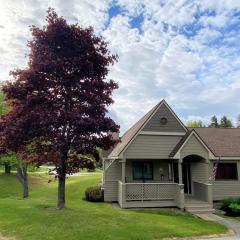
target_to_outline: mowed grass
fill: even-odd
[[[83,200],[85,188],[95,185],[100,182],[101,174],[97,173],[92,176],[70,177],[67,181],[67,208],[62,211],[58,211],[54,210],[56,202],[57,190],[57,182],[48,183],[49,176],[37,176],[31,175],[30,184],[30,198],[27,200],[21,200],[21,187],[14,175],[8,175],[0,174],[0,233],[5,236],[12,236],[19,240],[56,240],[78,240],[82,239],[93,240],[144,240],[161,239],[167,237],[180,237],[223,233],[227,231],[224,226],[211,222],[204,221],[187,214],[169,212],[165,210],[157,211],[141,211],[125,210],[114,208],[109,204],[105,203],[93,203]]]

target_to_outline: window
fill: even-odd
[[[167,123],[167,118],[163,117],[160,119],[161,126],[162,125],[166,125]]]
[[[136,180],[152,180],[153,178],[153,163],[149,161],[148,162],[144,161],[137,161],[133,162],[133,179]]]
[[[237,165],[236,163],[219,163],[217,167],[216,178],[216,180],[238,180]]]

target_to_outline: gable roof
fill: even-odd
[[[161,106],[163,103],[167,107],[177,120],[183,127],[185,131],[189,131],[188,130],[169,106],[166,102],[167,101],[163,100],[160,102],[155,106],[145,115],[136,123],[122,136],[121,140],[112,151],[109,155],[108,157],[110,158],[112,157],[116,157],[120,155],[137,135],[149,120]]]
[[[113,158],[117,157],[125,150],[147,123],[151,117],[155,114],[162,104],[165,104],[167,107],[186,131],[186,134],[184,135],[170,154],[169,157],[174,157],[179,150],[187,140],[193,131],[195,133],[198,139],[204,146],[207,150],[211,152],[214,156],[221,157],[240,157],[240,128],[186,128],[177,116],[168,105],[165,100],[163,100],[155,106],[145,115],[136,123],[122,136],[121,140],[111,152],[108,157]]]
[[[191,132],[192,131],[188,131],[181,139],[169,155],[169,157],[174,157],[175,155],[185,142],[190,134]]]
[[[112,151],[109,155],[108,157],[115,157],[119,155],[138,132],[144,124],[158,107],[161,103],[161,102],[155,106],[145,115],[137,122],[127,131],[124,134],[121,138],[121,140]]]
[[[206,150],[214,155],[214,153],[210,147],[209,149],[209,147],[203,140],[196,132],[194,129],[190,129],[181,139],[179,142],[170,154],[169,157],[174,157],[183,147],[191,137],[193,135],[197,138],[201,145],[202,144],[205,148]]]
[[[193,128],[196,132],[211,150],[214,154],[215,156],[224,157],[240,157],[240,128]]]

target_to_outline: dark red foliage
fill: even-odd
[[[107,107],[113,103],[112,91],[118,87],[114,81],[106,80],[109,66],[117,60],[117,56],[110,53],[107,44],[100,36],[96,36],[91,27],[85,29],[76,24],[70,25],[63,18],[58,16],[53,9],[49,9],[46,20],[48,24],[41,29],[35,26],[31,26],[32,40],[27,44],[30,48],[28,67],[24,69],[19,69],[12,71],[13,81],[8,82],[2,87],[7,99],[11,102],[12,111],[0,118],[0,138],[6,149],[16,152],[25,150],[26,154],[24,158],[28,158],[40,165],[46,162],[50,162],[55,164],[59,173],[71,173],[76,171],[84,161],[79,160],[79,157],[72,157],[78,154],[96,154],[96,147],[107,149],[114,145],[116,141],[112,139],[110,132],[116,132],[120,129],[111,118],[107,116]],[[29,144],[33,144],[36,151],[31,154],[26,149]]]

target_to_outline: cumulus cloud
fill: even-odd
[[[24,57],[27,52],[25,45],[30,36],[28,26],[34,24],[40,26],[44,23],[46,9],[51,5],[70,22],[78,22],[83,26],[92,25],[98,34],[102,35],[109,43],[110,50],[119,55],[119,60],[111,69],[109,77],[118,82],[120,87],[114,94],[115,103],[110,109],[110,114],[121,126],[122,133],[147,111],[164,97],[185,122],[190,119],[202,119],[205,123],[213,114],[220,115],[227,115],[234,120],[240,111],[240,103],[238,99],[240,88],[240,71],[238,67],[240,63],[240,52],[239,37],[240,31],[237,26],[240,20],[240,2],[233,0],[194,0],[190,1],[184,0],[154,0],[150,1],[144,0],[101,0],[83,1],[71,0],[66,1],[60,0],[26,1],[22,0],[8,1],[0,0],[1,5],[0,14],[0,79],[7,79],[9,70],[26,65],[26,61]]]

